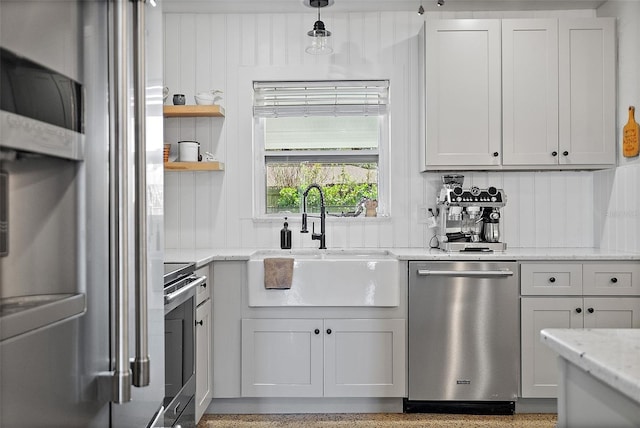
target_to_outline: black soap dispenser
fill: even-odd
[[[285,220],[284,225],[280,232],[281,249],[291,249],[292,245],[292,236],[291,231],[292,230],[288,229],[287,217],[285,217]]]

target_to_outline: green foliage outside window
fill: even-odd
[[[362,198],[377,199],[378,195],[377,176],[377,164],[365,164],[349,165],[358,171],[358,178],[354,178],[347,170],[348,165],[344,164],[305,164],[293,167],[289,165],[272,167],[274,180],[268,188],[267,205],[267,211],[272,213],[279,212],[301,212],[302,194],[309,184],[316,183],[322,187],[325,198],[326,212],[335,213],[354,211]],[[320,196],[317,190],[312,189],[307,196],[307,212],[319,212],[320,206]],[[336,169],[340,170],[340,174],[335,174]],[[329,171],[334,169],[334,177]]]

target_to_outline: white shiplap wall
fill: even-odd
[[[617,140],[619,167],[613,170],[594,172],[595,245],[603,248],[640,253],[640,158],[624,158],[621,154],[621,131],[628,119],[628,107],[633,104],[636,108],[636,121],[640,120],[638,113],[640,109],[640,2],[617,0],[608,2],[598,10],[598,16],[617,17],[618,43],[618,72],[617,81],[618,85]]]
[[[414,12],[332,13],[328,11],[321,16],[334,35],[334,56],[316,57],[304,54],[305,34],[315,20],[314,13],[268,14],[165,14],[164,41],[165,84],[172,93],[184,93],[191,104],[195,93],[213,88],[223,90],[226,118],[186,118],[165,120],[165,142],[175,143],[180,140],[193,139],[201,143],[203,152],[209,151],[226,164],[225,172],[185,173],[165,173],[165,248],[231,248],[278,247],[281,221],[254,221],[252,217],[253,160],[251,134],[250,101],[242,96],[242,77],[248,68],[285,67],[314,69],[327,68],[331,77],[344,77],[351,69],[374,68],[391,63],[397,78],[392,108],[391,217],[368,221],[361,219],[332,219],[328,223],[328,247],[425,247],[433,233],[419,221],[419,206],[435,206],[435,194],[440,185],[440,173],[418,173],[419,137],[418,48],[417,36],[424,18],[473,18],[595,16],[595,11],[432,13],[420,17]],[[465,185],[496,186],[505,188],[509,200],[503,216],[503,236],[510,247],[589,247],[594,245],[594,172],[468,172]],[[315,247],[308,235],[294,234],[294,247]],[[299,230],[298,218],[291,222],[294,231]]]

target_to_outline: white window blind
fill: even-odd
[[[381,115],[386,113],[389,99],[389,80],[376,80],[374,81],[331,81],[297,82],[293,81],[283,82],[254,82],[254,117],[260,118],[277,117],[334,116],[366,116]]]

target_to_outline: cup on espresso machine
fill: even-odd
[[[486,242],[496,243],[500,241],[500,223],[499,221],[500,217],[500,213],[497,211],[492,211],[484,218],[483,233],[483,237]]]

